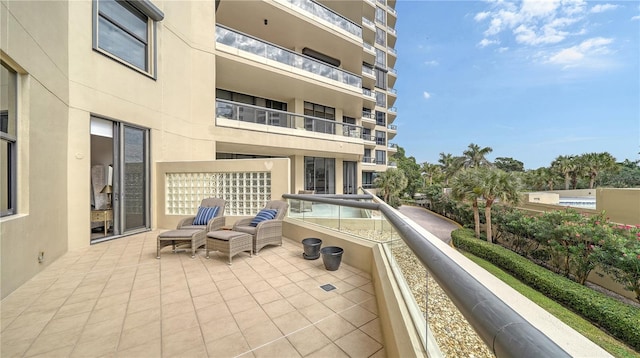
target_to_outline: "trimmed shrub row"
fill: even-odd
[[[640,351],[640,309],[630,306],[552,272],[507,249],[500,246],[476,239],[473,231],[466,229],[459,229],[452,232],[451,236],[456,247],[488,261],[505,270],[526,284],[565,306],[609,332],[613,336],[627,344],[637,351]]]

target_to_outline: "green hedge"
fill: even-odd
[[[503,247],[476,239],[472,230],[464,229],[459,229],[452,232],[451,236],[456,247],[486,260],[507,271],[526,284],[542,293],[548,297],[564,305],[607,331],[613,336],[629,345],[637,351],[640,351],[640,309],[628,305],[554,273]]]

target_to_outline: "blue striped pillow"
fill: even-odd
[[[277,214],[277,210],[269,209],[262,209],[253,219],[250,224],[250,225],[255,227],[261,222],[267,220],[271,220],[275,218]]]
[[[193,222],[193,225],[207,225],[209,221],[210,220],[214,217],[216,216],[218,209],[217,205],[213,207],[199,207],[198,212]]]

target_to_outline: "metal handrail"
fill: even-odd
[[[383,203],[373,203],[301,194],[282,194],[283,198],[311,201],[357,208],[380,211],[396,230],[401,238],[430,273],[485,343],[497,357],[571,357],[568,353],[514,310],[457,263],[428,240],[396,213],[394,209]]]

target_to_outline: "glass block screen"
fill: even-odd
[[[165,205],[166,215],[195,215],[202,199],[211,197],[222,198],[227,201],[224,215],[233,215],[244,216],[255,215],[271,198],[271,172],[236,172],[214,173],[169,173],[165,174],[166,201]]]

